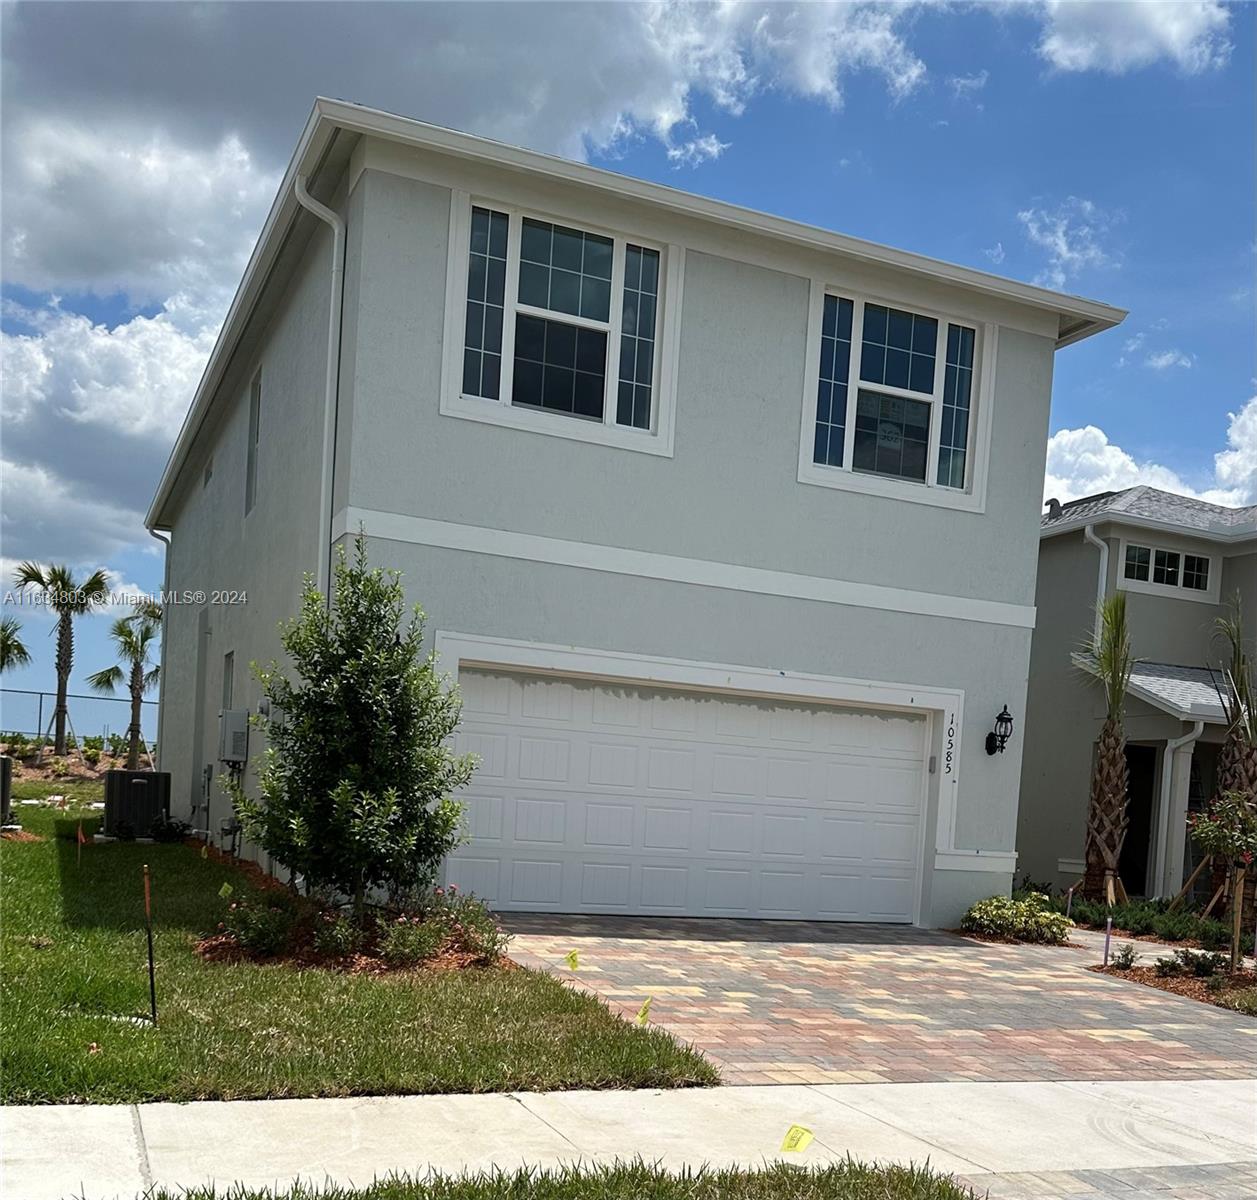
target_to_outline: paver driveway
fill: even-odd
[[[1251,1078],[1257,1058],[1257,1020],[1086,970],[1096,954],[1083,949],[994,945],[904,926],[511,915],[512,957],[524,965],[544,967],[592,991],[630,1016],[651,996],[650,1020],[714,1059],[728,1084],[1214,1078]],[[564,958],[576,949],[578,970],[570,971]]]

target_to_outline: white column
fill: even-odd
[[[1182,887],[1186,837],[1186,826],[1192,757],[1195,744],[1194,740],[1173,750],[1170,774],[1169,819],[1166,843],[1167,851],[1160,895],[1168,897],[1175,896]]]

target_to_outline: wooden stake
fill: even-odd
[[[1115,877],[1112,871],[1106,871],[1105,878],[1105,893],[1107,906],[1111,908],[1115,905],[1116,901],[1115,888]]]
[[[1219,886],[1203,912],[1202,917],[1208,917],[1220,898],[1226,892],[1228,880],[1224,880]]]
[[[151,894],[149,868],[147,864],[143,864],[144,895],[147,939],[151,1016],[153,1024],[157,1026],[157,1011],[155,985],[154,952],[151,907]]]
[[[1213,863],[1212,855],[1207,855],[1194,870],[1180,891],[1171,902],[1167,908],[1167,912],[1173,911],[1185,898],[1198,878]]]
[[[1115,880],[1118,897],[1123,905],[1129,904],[1129,898],[1120,875],[1116,875]]]

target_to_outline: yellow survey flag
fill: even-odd
[[[202,859],[208,859],[208,845],[202,845],[200,853]]]
[[[651,1004],[653,997],[649,995],[640,1007],[636,1017],[636,1024],[640,1026],[645,1026],[648,1021]]]
[[[781,1148],[782,1152],[803,1152],[812,1141],[814,1136],[811,1130],[798,1124],[790,1126],[783,1141]]]
[[[566,956],[566,962],[570,970],[577,971],[579,967],[579,959],[577,950],[570,950]]]

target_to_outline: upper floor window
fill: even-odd
[[[441,412],[670,455],[672,369],[661,350],[674,328],[674,304],[666,304],[665,283],[669,258],[679,261],[680,251],[630,237],[467,200],[466,276],[460,360],[457,365],[458,394],[444,393]]]
[[[823,290],[819,300],[819,327],[808,344],[815,346],[805,403],[804,436],[799,476],[802,481],[903,496],[958,507],[981,507],[976,484],[975,444],[979,331],[975,324]],[[916,494],[903,483],[923,485],[931,491]]]
[[[1145,590],[1159,593],[1174,590],[1189,594],[1191,599],[1216,599],[1216,588],[1211,586],[1212,562],[1209,556],[1126,542],[1123,552],[1122,580],[1124,586],[1131,590]]]

